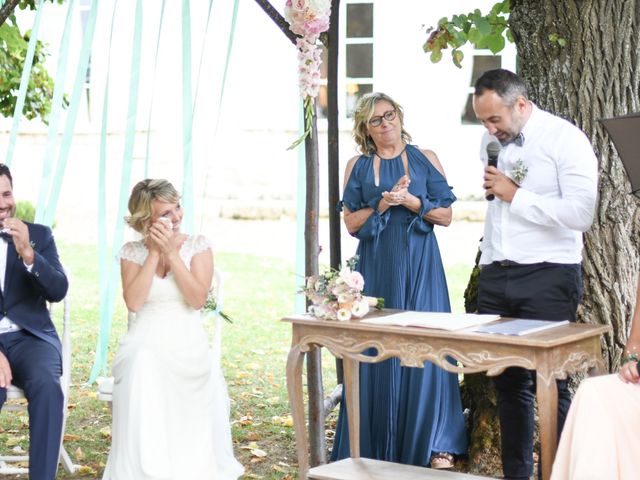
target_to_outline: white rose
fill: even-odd
[[[369,312],[369,303],[367,299],[363,298],[358,302],[356,302],[353,306],[351,311],[354,317],[361,318]]]
[[[337,319],[341,321],[347,321],[351,319],[352,313],[348,309],[340,308],[337,312]]]

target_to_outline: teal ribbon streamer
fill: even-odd
[[[158,27],[156,45],[153,74],[152,79],[152,88],[149,111],[147,124],[145,157],[144,168],[144,179],[149,178],[149,157],[150,147],[151,125],[153,106],[155,95],[155,88],[159,51],[160,42],[163,23],[164,13],[166,0],[162,0],[159,24]]]
[[[108,348],[108,340],[111,325],[108,304],[110,279],[109,274],[110,265],[114,271],[117,266],[115,259],[109,255],[109,247],[107,243],[106,188],[107,178],[106,171],[107,158],[106,154],[110,77],[111,51],[116,12],[118,0],[114,0],[107,56],[107,74],[105,82],[102,111],[100,140],[99,163],[98,194],[98,255],[100,307],[99,315],[100,323],[100,328],[96,346],[96,358],[90,376],[90,382],[94,381],[102,367],[98,361],[101,352]],[[109,263],[110,256],[112,261]]]
[[[207,17],[204,34],[202,41],[202,47],[200,53],[200,57],[199,61],[196,85],[193,100],[192,114],[195,116],[195,111],[196,107],[200,83],[200,76],[203,62],[206,43],[207,36],[209,28],[212,8],[213,0],[209,0],[208,12]]]
[[[10,167],[12,161],[20,120],[21,120],[29,82],[38,35],[39,28],[42,15],[44,0],[40,0],[37,9],[36,14],[32,28],[22,73],[21,80],[13,116],[13,120],[5,164]]]
[[[231,58],[235,33],[238,8],[239,4],[239,0],[235,0],[232,16],[231,25],[224,68],[219,99],[218,102],[218,108],[214,131],[214,137],[217,136],[223,102],[228,69]],[[203,189],[203,199],[206,195],[208,182],[210,175],[211,162],[209,162],[207,167]],[[204,220],[204,211],[201,216],[200,223],[202,227]]]
[[[65,129],[56,166],[56,173],[53,181],[49,200],[47,204],[43,218],[42,223],[46,225],[51,226],[53,222],[62,185],[68,157],[73,137],[77,115],[82,96],[95,28],[96,19],[99,5],[99,0],[93,0],[92,5],[85,29],[84,34],[83,44],[80,55],[70,102]]]
[[[226,83],[228,69],[232,52],[235,33],[238,9],[239,5],[239,0],[235,0],[232,14],[231,25],[224,68],[220,94],[218,105],[218,109],[215,127],[215,133],[217,133],[222,109],[222,106]]]
[[[125,213],[131,180],[131,169],[136,130],[140,77],[141,42],[142,30],[142,0],[137,0],[136,5],[133,44],[131,63],[131,70],[124,153],[120,185],[121,191],[113,243],[114,249],[119,248],[123,241],[124,235],[124,225],[122,219]],[[101,303],[100,333],[97,346],[95,361],[89,379],[89,383],[94,382],[99,373],[106,371],[109,335],[115,306],[115,296],[117,291],[119,273],[118,264],[114,259],[109,272],[105,297],[106,301]]]
[[[183,117],[183,177],[182,200],[184,215],[182,223],[185,233],[193,233],[194,228],[194,208],[192,154],[192,134],[193,118],[192,95],[192,73],[191,50],[191,30],[190,9],[189,0],[183,0],[182,7],[182,57]]]
[[[59,123],[63,106],[64,92],[64,85],[66,77],[69,52],[69,43],[75,0],[69,0],[66,18],[62,37],[60,45],[52,103],[52,108],[49,120],[48,133],[43,164],[42,176],[36,209],[35,223],[43,223],[45,209],[51,186]]]

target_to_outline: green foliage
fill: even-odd
[[[430,58],[433,63],[439,62],[442,57],[442,50],[452,47],[452,60],[455,65],[460,68],[464,56],[460,48],[468,42],[480,49],[488,49],[495,54],[504,49],[507,40],[513,42],[513,35],[509,27],[508,18],[510,11],[510,0],[504,0],[495,4],[487,15],[482,15],[479,8],[467,14],[452,15],[451,19],[444,17],[438,22],[437,28],[431,28],[426,32],[430,34],[423,47],[424,51],[431,53]]]
[[[18,201],[16,204],[16,211],[15,216],[20,219],[31,223],[34,222],[35,216],[35,207],[31,202],[27,201]]]
[[[24,65],[31,32],[22,33],[16,21],[15,15],[11,14],[5,23],[0,26],[0,114],[6,117],[13,116],[16,104],[16,96],[19,89],[22,71]],[[39,118],[46,123],[51,109],[51,101],[53,94],[54,82],[48,73],[44,65],[47,55],[47,47],[43,42],[38,41],[35,48],[32,70],[30,75],[23,113],[26,118],[31,119]],[[35,0],[24,0],[19,3],[18,8],[36,10]],[[63,3],[64,0],[48,0],[54,3]]]

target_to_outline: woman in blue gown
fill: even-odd
[[[433,230],[435,225],[448,226],[451,220],[451,204],[456,200],[444,176],[441,164],[434,152],[410,145],[411,138],[403,126],[403,111],[400,105],[383,93],[371,93],[362,97],[354,114],[354,137],[363,154],[349,160],[345,173],[343,202],[344,220],[348,231],[359,239],[357,268],[365,279],[364,294],[384,298],[386,307],[418,311],[450,312],[450,305],[446,280],[437,242]],[[422,368],[401,367],[397,358],[374,364],[360,364],[360,420],[361,456],[369,458],[439,468],[449,468],[453,461],[451,454],[466,454],[467,441],[457,376],[426,361]],[[349,457],[349,442],[345,405],[342,401],[331,459],[336,460]]]

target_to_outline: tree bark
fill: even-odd
[[[314,100],[313,112],[312,131],[305,141],[306,187],[305,242],[305,276],[318,275],[318,257],[320,252],[318,232],[319,192],[319,162],[316,105]],[[310,463],[312,467],[326,462],[326,451],[324,429],[324,407],[321,356],[321,349],[317,347],[311,349],[307,354],[307,384],[308,392]]]
[[[4,24],[9,16],[12,15],[15,9],[20,2],[20,0],[7,0],[0,8],[0,26]]]
[[[611,371],[615,370],[620,362],[621,352],[626,340],[634,303],[639,263],[639,212],[637,199],[628,194],[630,187],[620,160],[599,119],[638,111],[640,87],[640,1],[634,0],[511,0],[510,26],[515,37],[520,75],[527,84],[530,98],[540,107],[569,120],[585,132],[590,139],[599,162],[599,198],[592,227],[584,236],[583,269],[585,295],[578,311],[578,322],[612,325],[613,333],[602,338],[604,360]],[[491,455],[499,445],[498,425],[483,429],[479,427],[491,406],[475,405],[470,458],[477,472],[496,473],[483,468],[479,459]],[[486,380],[478,383],[472,382],[464,396],[468,399],[492,399],[492,385]],[[565,47],[549,40],[550,33],[567,40]],[[471,284],[468,291],[472,294],[475,290]]]
[[[569,120],[585,132],[591,141],[599,161],[599,197],[593,225],[584,237],[583,268],[585,295],[578,313],[579,321],[587,323],[610,324],[614,333],[603,339],[603,353],[610,370],[618,367],[634,304],[639,263],[638,250],[640,244],[637,200],[631,195],[628,181],[619,158],[599,119],[638,111],[640,83],[640,2],[633,0],[566,0],[559,2],[552,0],[514,0],[512,4],[511,23],[516,42],[521,74],[527,83],[531,98],[542,108]],[[564,48],[550,42],[547,36],[553,32],[568,41]]]

